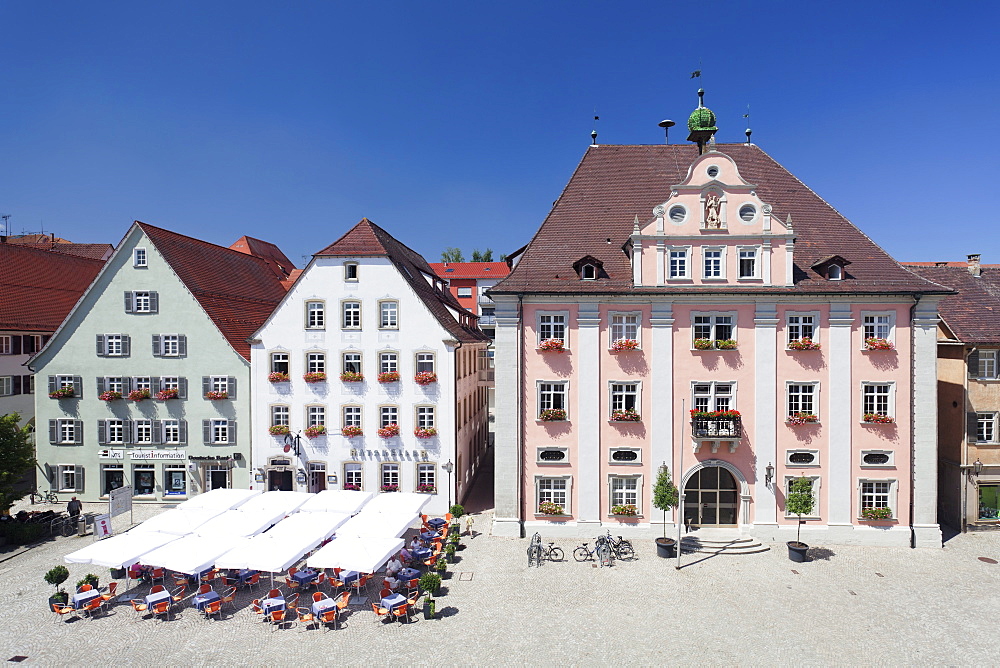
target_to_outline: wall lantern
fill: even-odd
[[[770,485],[774,479],[775,468],[770,462],[765,469],[765,485]]]

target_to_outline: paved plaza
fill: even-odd
[[[656,556],[652,541],[637,542],[638,559],[602,569],[571,560],[529,569],[526,558],[527,540],[501,539],[481,534],[469,540],[439,602],[440,619],[427,621],[419,614],[410,625],[377,621],[366,601],[357,602],[340,630],[307,630],[301,624],[276,631],[249,610],[249,601],[264,592],[243,592],[221,620],[209,620],[185,604],[169,622],[138,618],[128,604],[118,604],[105,616],[66,622],[45,609],[51,589],[41,575],[92,538],[57,538],[21,552],[0,552],[0,659],[26,655],[25,663],[39,665],[288,665],[323,662],[352,665],[417,664],[580,664],[598,662],[648,664],[678,660],[695,664],[993,664],[1000,655],[1000,643],[995,632],[996,607],[1000,597],[1000,565],[979,561],[978,556],[1000,560],[1000,533],[971,533],[950,539],[943,550],[832,546],[809,564],[792,564],[782,545],[762,554],[735,556],[686,555],[681,570]],[[92,569],[107,583],[108,571],[69,564],[71,585]],[[158,513],[162,506],[140,506],[136,520]],[[488,511],[476,517],[476,530],[489,527]],[[569,555],[574,544],[566,539],[560,543]]]

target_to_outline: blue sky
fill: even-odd
[[[662,143],[662,118],[683,122],[696,104],[699,84],[718,119],[720,142],[742,141],[748,103],[754,141],[900,260],[958,260],[980,251],[984,262],[1000,263],[1000,237],[991,203],[1000,172],[995,153],[1000,131],[993,113],[1000,103],[995,29],[1000,11],[994,2],[954,11],[948,3],[680,2],[299,2],[217,1],[50,3],[0,1],[0,212],[10,214],[10,233],[45,230],[74,241],[118,243],[134,218],[226,246],[244,233],[277,243],[298,264],[366,216],[434,262],[447,245],[508,252],[529,241],[589,144],[596,106],[600,144]],[[686,134],[675,128],[671,141],[682,142]]]

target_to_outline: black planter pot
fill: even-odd
[[[424,614],[424,620],[430,620],[435,618],[435,612],[434,608],[435,604],[431,601],[425,601],[423,610]]]
[[[58,597],[54,595],[48,598],[48,609],[51,611],[53,604],[57,604],[61,606],[67,605],[68,601],[68,595]]]
[[[658,538],[655,540],[658,556],[664,558],[676,558],[676,540],[669,538]]]
[[[111,577],[115,579],[124,579],[126,574],[126,569],[122,568],[117,569],[113,568],[110,571]]]
[[[803,562],[807,561],[807,552],[810,547],[806,544],[794,541],[789,541],[786,543],[788,550],[788,555],[790,560],[794,562]]]

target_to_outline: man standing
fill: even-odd
[[[71,518],[75,518],[79,516],[82,510],[82,502],[77,499],[77,497],[73,496],[67,505],[67,511]]]

